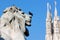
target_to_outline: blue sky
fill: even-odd
[[[52,19],[54,15],[54,0],[0,0],[0,16],[3,14],[3,10],[8,7],[13,5],[14,4],[18,7],[22,9],[25,13],[28,13],[30,10],[33,14],[32,23],[31,22],[32,26],[30,27],[28,27],[30,34],[29,38],[28,36],[27,39],[28,40],[45,40],[45,31],[46,25],[45,27],[46,15],[47,8],[46,10],[47,6],[46,5],[48,1],[51,5],[52,7],[51,13],[52,11]],[[56,0],[57,2],[58,15],[60,15],[59,13],[60,13],[59,9],[60,11],[60,1],[58,0]]]

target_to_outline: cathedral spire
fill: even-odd
[[[52,31],[51,33],[52,29],[51,31],[52,25],[51,26],[52,22],[51,13],[51,7],[49,3],[47,3],[47,13],[46,24],[46,38],[44,39],[48,40],[52,40]]]
[[[50,9],[51,9],[51,5],[50,7],[49,3],[47,3],[47,13],[46,24],[46,34],[51,34],[51,25],[52,21]]]
[[[54,16],[57,16],[57,11],[56,4],[57,4],[55,0],[54,4],[55,2],[55,7]]]
[[[51,18],[51,6],[48,2],[47,5],[47,18]]]

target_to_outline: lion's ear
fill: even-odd
[[[34,15],[29,11],[29,13],[32,17]]]
[[[25,30],[24,35],[28,37],[29,36],[29,32],[27,28],[26,27],[26,32]]]

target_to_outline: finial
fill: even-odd
[[[49,3],[47,3],[47,11],[49,11]]]
[[[47,5],[47,17],[51,17],[51,6],[48,2]]]
[[[55,6],[56,8],[56,4],[57,4],[55,0],[54,4],[55,2]]]
[[[47,11],[49,12],[51,10],[51,6],[48,2],[47,4]]]
[[[55,16],[57,16],[57,12],[56,3],[57,5],[56,1],[54,1],[55,7],[55,13],[54,11]]]

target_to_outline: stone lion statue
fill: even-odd
[[[6,8],[3,12],[3,14],[0,19],[0,26],[1,24],[0,29],[0,37],[3,38],[5,39],[3,40],[25,40],[25,36],[29,36],[29,32],[26,26],[31,26],[31,22],[32,16],[33,16],[31,12],[29,12],[29,14],[24,13],[23,11],[15,6],[13,6]]]

